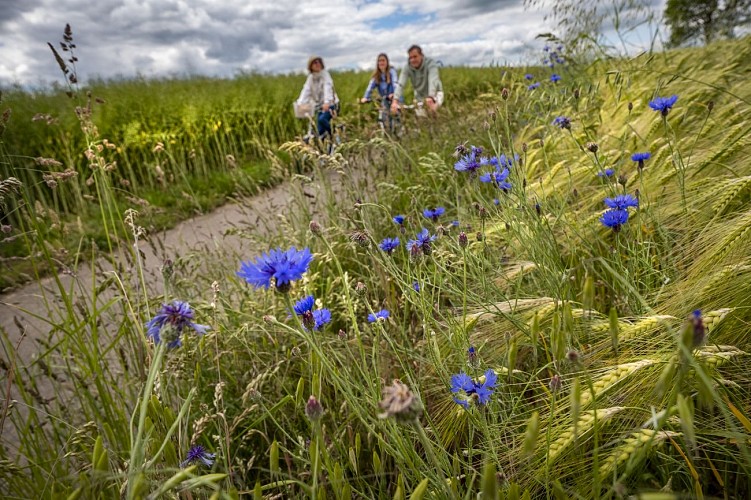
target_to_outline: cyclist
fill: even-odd
[[[315,106],[316,114],[316,121],[318,136],[322,139],[331,134],[331,120],[337,113],[339,109],[339,99],[335,91],[332,77],[328,71],[326,71],[322,58],[318,56],[311,56],[307,66],[309,73],[298,100],[298,104],[311,103]]]
[[[439,75],[438,66],[433,59],[425,57],[420,46],[412,45],[408,50],[409,63],[401,72],[394,93],[394,98],[391,103],[391,113],[397,113],[399,106],[399,101],[403,98],[404,90],[407,82],[411,81],[414,89],[415,100],[424,104],[431,113],[435,113],[442,104],[444,96],[442,83]]]
[[[377,57],[376,67],[367,87],[364,96],[360,99],[360,103],[366,103],[371,101],[371,96],[373,89],[377,89],[380,99],[380,105],[379,120],[385,127],[385,117],[388,113],[394,93],[394,89],[398,79],[396,70],[390,64],[388,56],[384,53],[380,53]],[[393,116],[389,115],[388,120],[389,131],[394,130],[394,120]]]

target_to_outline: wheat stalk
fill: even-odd
[[[610,477],[619,466],[636,456],[641,452],[646,450],[650,445],[659,445],[667,439],[680,436],[680,433],[669,431],[659,431],[652,429],[640,429],[624,440],[624,443],[607,456],[600,468],[599,477],[604,478]]]
[[[555,441],[551,442],[548,448],[547,459],[548,464],[551,464],[565,452],[567,448],[579,438],[586,436],[589,432],[594,430],[594,424],[596,420],[600,426],[626,407],[615,406],[596,410],[596,419],[594,410],[584,412],[576,425],[573,425],[558,437]]]
[[[640,361],[618,365],[610,370],[598,379],[592,385],[592,389],[584,391],[581,397],[580,402],[582,406],[588,405],[592,400],[592,391],[596,398],[622,382],[631,375],[642,368],[653,365],[657,362],[648,358]]]

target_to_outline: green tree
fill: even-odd
[[[664,16],[666,24],[670,30],[669,45],[676,46],[701,42],[706,44],[714,40],[724,38],[734,38],[737,28],[747,25],[751,22],[751,0],[668,0]]]

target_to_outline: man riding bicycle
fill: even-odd
[[[394,98],[391,104],[391,112],[396,113],[399,108],[399,101],[403,98],[404,88],[410,80],[414,89],[414,95],[415,101],[422,102],[433,115],[443,103],[444,96],[442,83],[439,75],[438,66],[433,59],[424,57],[421,47],[413,44],[408,50],[409,63],[402,71],[394,91]]]

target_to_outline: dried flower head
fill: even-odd
[[[386,418],[393,417],[400,422],[407,423],[416,421],[422,413],[423,409],[422,405],[419,400],[409,388],[396,378],[391,385],[383,388],[383,399],[378,403],[383,412],[379,414],[379,418]]]

